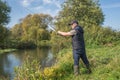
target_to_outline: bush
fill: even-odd
[[[29,49],[36,48],[36,45],[32,42],[19,42],[17,46],[18,49]]]

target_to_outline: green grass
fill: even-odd
[[[94,48],[90,48],[90,47],[86,49],[89,61],[90,61],[92,72],[91,74],[87,74],[87,71],[82,62],[81,60],[80,63],[80,69],[81,75],[80,75],[76,77],[73,74],[73,65],[72,50],[70,49],[64,49],[58,53],[57,59],[55,64],[51,67],[48,67],[43,70],[41,70],[40,66],[36,60],[34,60],[30,63],[28,62],[24,64],[21,68],[16,68],[16,75],[15,80],[23,80],[21,79],[30,80],[120,80],[120,53],[119,55],[120,50],[120,46],[119,45],[117,46],[105,47],[105,46]]]
[[[11,52],[17,50],[15,49],[2,49],[1,51],[0,49],[0,54]]]

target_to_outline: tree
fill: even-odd
[[[4,25],[8,23],[10,18],[9,15],[10,11],[10,7],[5,3],[7,2],[2,2],[4,1],[0,0],[0,25]]]
[[[93,33],[91,37],[90,34],[94,26],[97,28],[98,31],[100,27],[99,26],[103,23],[104,19],[104,16],[102,11],[99,5],[99,1],[97,0],[66,0],[62,6],[62,10],[59,13],[57,17],[56,15],[57,22],[55,24],[57,29],[64,31],[69,31],[70,27],[68,27],[68,23],[72,21],[70,20],[78,20],[79,24],[83,27],[86,33],[85,32],[85,41],[86,40],[87,40],[91,39],[94,34]],[[64,45],[66,41],[69,41],[65,39],[64,38],[63,43]],[[56,35],[52,35],[52,37],[57,37]],[[53,38],[51,39],[55,39],[57,38]],[[88,37],[86,37],[86,36],[90,36]]]
[[[31,42],[37,45],[40,41],[44,40],[48,40],[50,39],[50,35],[48,30],[47,30],[49,23],[51,23],[53,18],[49,15],[47,14],[34,14],[32,16],[31,14],[27,15],[24,19],[22,19],[20,23],[15,25],[11,30],[12,31],[12,35],[18,39],[19,37],[20,41],[25,42]]]
[[[11,36],[12,39],[17,39],[15,40],[19,39],[17,40],[21,39],[23,32],[23,28],[22,30],[21,22],[20,24],[16,24],[12,29],[11,27],[11,31],[10,29],[12,35]]]
[[[10,33],[8,29],[6,27],[0,26],[0,48],[4,48],[5,47],[7,43],[6,42],[8,37]]]
[[[25,40],[29,40],[27,41],[31,40],[34,41],[38,40],[37,38],[41,36],[42,36],[43,32],[44,33],[44,37],[46,36],[45,35],[44,30],[47,34],[48,33],[47,29],[49,24],[50,22],[51,24],[52,18],[50,15],[46,14],[35,14],[33,15],[29,15],[25,18],[23,19],[22,23],[21,27],[22,25],[23,33],[23,37],[22,35],[24,41]],[[39,41],[45,39],[45,38],[41,38],[40,40],[39,38]],[[45,37],[49,37],[51,35],[47,35],[49,36],[47,36]],[[49,38],[46,38],[46,40],[47,39]],[[36,40],[33,40],[34,39]]]
[[[2,2],[2,0],[0,0],[0,47],[2,48],[6,45],[3,43],[7,43],[5,41],[6,37],[8,37],[9,31],[6,27],[3,26],[9,22],[9,18],[10,8],[5,2]]]
[[[65,0],[67,1],[63,4],[62,9],[57,17],[58,19],[58,23],[60,22],[65,24],[71,21],[71,20],[75,20],[74,19],[79,21],[80,25],[83,26],[90,27],[92,25],[100,25],[102,24],[104,20],[104,16],[100,7],[99,6],[99,1],[97,0],[73,0],[75,1],[71,0]]]

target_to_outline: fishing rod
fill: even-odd
[[[49,27],[52,31],[56,32],[56,31],[53,27],[49,26]]]
[[[49,29],[50,29],[56,33],[57,33],[57,30],[54,28],[50,26],[49,25]]]
[[[50,26],[48,27],[53,31],[58,35],[59,35],[56,29]],[[67,38],[65,37],[64,37],[65,39]],[[61,35],[60,34],[60,36],[61,36]]]

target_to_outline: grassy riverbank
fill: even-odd
[[[29,80],[119,80],[120,78],[120,53],[119,55],[120,50],[120,46],[119,45],[117,46],[105,47],[105,46],[94,48],[87,48],[87,53],[89,60],[91,64],[92,72],[92,74],[87,74],[87,70],[86,69],[81,61],[80,68],[81,75],[76,77],[74,77],[73,72],[73,64],[72,53],[71,55],[72,50],[70,49],[65,49],[59,52],[57,57],[56,64],[55,64],[51,67],[46,68],[43,70],[41,70],[41,67],[39,65],[39,61],[35,60],[34,60],[30,63],[26,61],[24,65],[22,67],[16,68],[16,75],[15,80],[24,80],[22,79]]]
[[[15,51],[17,49],[2,49],[1,51],[0,49],[0,54],[6,53],[9,52]]]

